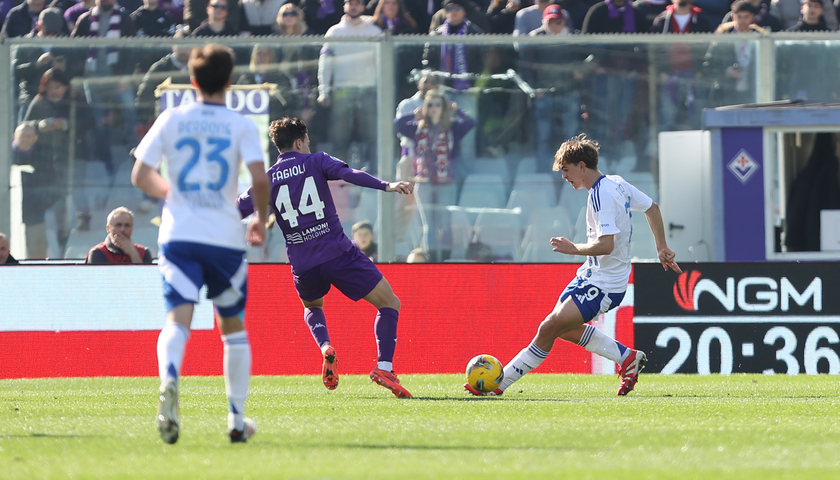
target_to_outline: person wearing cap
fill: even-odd
[[[770,0],[744,0],[754,7],[755,12],[753,20],[753,24],[757,25],[765,31],[777,32],[783,30],[781,20],[775,16],[770,11]],[[735,12],[734,7],[737,1],[732,4],[730,12],[726,14],[722,20],[721,26],[731,23],[735,18]],[[724,28],[731,28],[728,25]]]
[[[803,11],[804,3],[802,0],[772,0],[770,8],[770,13],[781,21],[783,28],[788,31],[809,31],[807,30],[790,30],[795,26],[800,23],[805,15]],[[821,15],[826,27],[822,30],[838,31],[838,20],[835,6],[831,0],[820,0],[821,8]]]
[[[536,128],[536,152],[539,159],[550,158],[564,139],[573,137],[580,133],[580,126],[583,109],[582,94],[585,90],[583,80],[592,68],[586,68],[589,64],[584,61],[589,51],[569,45],[559,48],[555,45],[534,45],[520,44],[521,57],[519,69],[525,81],[535,89],[544,90],[537,93],[534,99],[534,112]],[[569,27],[568,13],[557,4],[548,5],[542,13],[542,25],[527,35],[534,37],[567,35],[575,33]],[[562,128],[560,134],[555,134],[555,126],[559,117]],[[538,162],[539,167],[546,162]],[[544,168],[543,173],[550,172]]]
[[[465,11],[467,20],[472,24],[483,32],[488,32],[490,28],[489,20],[485,12],[481,10],[477,4],[471,0],[464,0],[461,4]],[[428,30],[429,34],[433,34],[448,18],[450,10],[446,9],[447,2],[444,0],[441,4],[441,8],[433,14]]]
[[[823,15],[824,8],[821,0],[802,0],[801,9],[801,17],[797,23],[785,31],[796,32],[801,32],[822,31],[829,30]]]
[[[532,31],[537,29],[543,26],[543,14],[547,7],[553,3],[553,0],[538,0],[535,4],[529,7],[519,10],[516,14],[515,24],[513,34],[514,36],[527,35]],[[572,31],[573,27],[566,26]],[[568,18],[565,22],[568,23]]]

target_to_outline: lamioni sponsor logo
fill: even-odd
[[[741,311],[748,312],[771,312],[778,309],[786,313],[791,307],[791,300],[800,307],[810,304],[814,312],[822,312],[822,278],[814,277],[809,284],[800,290],[786,276],[779,279],[768,277],[750,276],[741,278],[727,277],[723,288],[711,279],[703,278],[700,270],[684,271],[678,278],[673,287],[674,301],[685,311],[699,311],[699,301],[704,292],[713,297],[729,312]],[[755,291],[754,295],[747,296],[748,289]]]

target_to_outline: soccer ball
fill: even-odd
[[[466,370],[466,375],[468,384],[475,389],[481,392],[490,392],[496,390],[503,381],[504,375],[503,367],[500,361],[491,355],[482,354],[475,357],[469,361]]]

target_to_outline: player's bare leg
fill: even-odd
[[[313,301],[308,301],[301,299],[305,309],[304,314],[304,318],[316,343],[321,350],[323,359],[322,364],[322,381],[327,389],[332,390],[337,388],[339,381],[339,376],[337,370],[337,354],[335,349],[331,344],[323,310],[324,302],[324,298],[322,297]]]
[[[374,288],[364,299],[377,308],[378,312],[375,322],[375,330],[378,352],[378,361],[377,366],[370,375],[372,381],[390,390],[395,396],[403,398],[410,398],[411,394],[405,387],[401,385],[397,376],[393,371],[393,359],[396,343],[396,336],[400,303],[387,280],[383,277]]]
[[[172,445],[178,440],[180,426],[179,417],[178,380],[187,341],[189,337],[191,323],[194,307],[192,303],[183,303],[171,309],[166,316],[166,324],[159,335],[157,346],[157,352],[161,382],[159,393],[159,406],[156,418],[156,425],[163,441]]]

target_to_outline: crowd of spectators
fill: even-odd
[[[507,144],[515,140],[533,145],[536,158],[550,157],[559,140],[586,131],[602,141],[604,157],[615,158],[634,148],[639,170],[650,170],[647,129],[674,130],[696,127],[703,107],[754,101],[755,53],[749,41],[653,44],[643,51],[636,45],[586,44],[583,35],[599,33],[714,34],[838,30],[837,5],[828,0],[539,0],[323,0],[0,0],[1,37],[100,37],[105,38],[242,36],[260,37],[252,47],[235,47],[239,68],[233,79],[238,85],[272,83],[278,86],[270,101],[270,116],[294,115],[311,125],[314,147],[333,152],[354,167],[375,171],[377,131],[371,124],[377,118],[377,56],[375,43],[329,42],[332,37],[419,34],[454,36],[488,33],[538,37],[578,35],[581,40],[564,49],[542,44],[472,45],[449,43],[402,48],[395,64],[398,100],[404,98],[394,119],[403,149],[397,178],[421,181],[416,196],[397,206],[398,213],[425,209],[424,258],[437,259],[449,233],[434,226],[450,224],[446,211],[427,207],[452,204],[467,167],[463,159],[504,155]],[[43,220],[52,209],[58,218],[68,192],[48,187],[67,175],[68,152],[73,152],[76,175],[86,175],[85,162],[101,162],[112,176],[123,159],[114,157],[113,146],[134,147],[157,115],[155,88],[168,77],[175,83],[188,83],[188,47],[118,48],[95,44],[88,48],[73,48],[55,44],[12,48],[16,123],[15,163],[39,166],[24,178],[24,210],[28,248],[37,256],[46,255]],[[791,99],[824,95],[801,78],[808,73],[793,68],[784,74],[778,90]],[[514,69],[535,93],[531,98],[510,93],[518,86],[495,75]],[[91,208],[73,193],[80,225],[87,229]],[[645,125],[649,96],[656,91],[657,125]],[[321,35],[323,42],[286,44],[279,37]],[[407,80],[414,69],[432,72],[419,79]],[[652,61],[659,78],[646,78]],[[779,64],[793,61],[779,56]],[[537,168],[548,173],[548,163]]]

